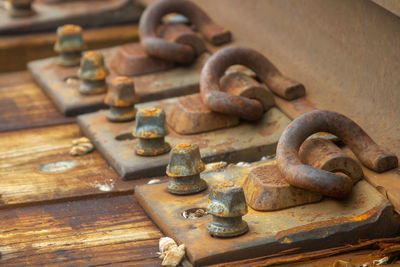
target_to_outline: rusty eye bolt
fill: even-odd
[[[180,63],[189,63],[193,61],[196,53],[194,48],[189,45],[173,42],[157,37],[157,26],[161,23],[162,17],[170,13],[178,13],[183,15],[189,19],[190,21],[208,41],[214,45],[220,45],[229,42],[231,39],[231,33],[213,22],[203,10],[193,3],[185,0],[160,0],[147,8],[142,14],[139,25],[139,31],[142,45],[147,53],[152,56],[160,58],[169,61]]]
[[[362,163],[367,167],[377,172],[382,172],[398,167],[398,160],[396,156],[382,149],[353,121],[341,114],[330,111],[315,110],[305,114],[292,121],[285,130],[280,138],[277,148],[277,159],[279,167],[283,176],[291,185],[312,191],[321,193],[324,195],[340,199],[345,197],[352,191],[353,182],[348,176],[329,172],[306,165],[301,162],[298,155],[300,146],[307,137],[318,132],[328,132],[333,134],[340,138],[353,152]]]
[[[211,110],[225,114],[238,116],[247,120],[257,120],[263,115],[263,106],[259,101],[240,96],[233,95],[220,90],[219,82],[225,71],[228,67],[238,64],[243,65],[253,70],[261,81],[267,85],[274,93],[286,99],[291,100],[305,95],[305,89],[303,85],[288,78],[282,75],[279,71],[268,59],[258,52],[252,49],[232,46],[220,50],[208,59],[201,72],[200,85],[201,94],[203,101]]]

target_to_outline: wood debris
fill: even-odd
[[[81,156],[89,153],[93,151],[94,147],[93,145],[88,138],[84,137],[83,137],[76,139],[72,140],[72,145],[73,145],[70,151],[70,155],[75,156]]]
[[[185,245],[183,244],[182,243],[179,247],[176,243],[172,238],[168,237],[164,237],[160,239],[159,244],[159,249],[161,254],[160,258],[163,259],[162,266],[167,266],[174,267],[178,265],[181,261],[185,255]]]

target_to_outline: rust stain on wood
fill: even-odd
[[[0,229],[0,252],[2,256],[1,261],[1,266],[27,266],[47,264],[53,264],[59,266],[70,266],[86,264],[90,262],[91,265],[127,263],[127,265],[160,266],[161,261],[156,253],[158,249],[158,239],[163,236],[147,217],[138,205],[136,199],[132,196],[119,196],[115,197],[59,203],[32,207],[26,207],[2,211],[2,217]]]
[[[29,82],[30,78],[26,77],[26,72],[23,71],[21,83],[16,82],[18,74],[10,74],[11,78],[8,83],[2,81],[6,81],[8,76],[4,75],[0,76],[0,131],[6,131],[36,127],[69,123],[75,121],[75,118],[70,118],[63,116],[37,86],[33,82]],[[24,82],[24,80],[28,80],[28,82]]]

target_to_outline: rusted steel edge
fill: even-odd
[[[344,198],[351,192],[352,186],[352,181],[347,176],[332,173],[314,168],[310,166],[302,164],[298,155],[299,148],[306,138],[312,134],[319,132],[328,132],[336,135],[351,149],[362,163],[369,168],[377,172],[383,172],[394,168],[398,166],[398,162],[397,157],[381,148],[354,122],[348,118],[336,112],[330,111],[315,110],[307,113],[299,117],[290,123],[283,133],[278,143],[277,150],[277,161],[284,178],[291,184],[298,187],[336,198]]]
[[[189,63],[193,61],[195,57],[195,50],[190,46],[165,40],[156,36],[156,30],[161,21],[162,17],[170,13],[178,13],[183,15],[189,19],[197,28],[206,39],[214,45],[219,45],[231,41],[231,33],[213,22],[209,16],[199,7],[194,3],[184,0],[161,0],[149,6],[142,14],[139,24],[139,30],[142,44],[148,54],[152,56],[179,63]]]
[[[309,252],[299,254],[289,255],[282,255],[285,254],[291,253],[296,250],[296,248],[282,251],[278,253],[267,256],[250,259],[246,260],[223,264],[211,265],[214,266],[218,266],[222,267],[227,266],[246,266],[261,267],[272,266],[282,264],[287,264],[299,262],[303,262],[316,259],[328,257],[336,255],[350,252],[365,249],[375,248],[381,243],[400,243],[400,237],[395,237],[393,238],[385,238],[362,241],[359,244],[353,245],[350,244],[339,247]],[[258,263],[263,260],[265,262]]]
[[[226,69],[231,66],[237,64],[243,65],[249,68],[255,72],[260,80],[264,83],[275,93],[283,98],[291,100],[301,97],[305,95],[305,89],[303,85],[288,78],[282,75],[276,67],[262,54],[252,49],[235,46],[229,46],[218,51],[208,59],[201,72],[200,84],[200,88],[203,101],[211,110],[222,113],[231,115],[235,115],[248,120],[256,120],[260,118],[263,112],[262,106],[260,102],[255,100],[233,95],[220,91],[219,84],[219,79],[223,76]]]

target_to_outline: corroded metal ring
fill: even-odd
[[[219,82],[225,71],[228,67],[238,64],[243,65],[253,70],[261,81],[265,83],[272,91],[286,99],[294,99],[305,95],[305,91],[304,86],[282,75],[276,67],[264,56],[253,49],[231,46],[220,50],[209,58],[202,70],[200,82],[200,88],[203,101],[211,110],[222,113],[231,115],[235,115],[248,120],[257,120],[263,115],[263,109],[262,105],[259,101],[243,97],[230,94],[220,91]]]
[[[196,4],[185,0],[160,0],[147,8],[143,13],[140,20],[139,27],[140,36],[142,45],[148,54],[152,56],[179,63],[189,63],[193,61],[195,57],[195,51],[191,46],[172,42],[157,37],[156,32],[157,27],[161,22],[162,17],[170,13],[180,13],[189,19],[196,27],[203,36],[210,42],[215,45],[223,44],[230,41],[231,37],[231,33],[213,22],[204,11],[199,8]]]
[[[294,186],[320,193],[336,198],[341,198],[345,197],[351,192],[353,181],[346,176],[325,171],[303,164],[300,160],[298,154],[300,146],[307,137],[318,132],[328,132],[333,134],[340,138],[353,152],[362,163],[367,167],[377,172],[383,172],[398,167],[398,162],[397,157],[381,148],[352,120],[338,113],[330,111],[315,110],[307,113],[299,117],[290,123],[283,133],[278,143],[277,152],[277,160],[283,176],[288,182]]]

